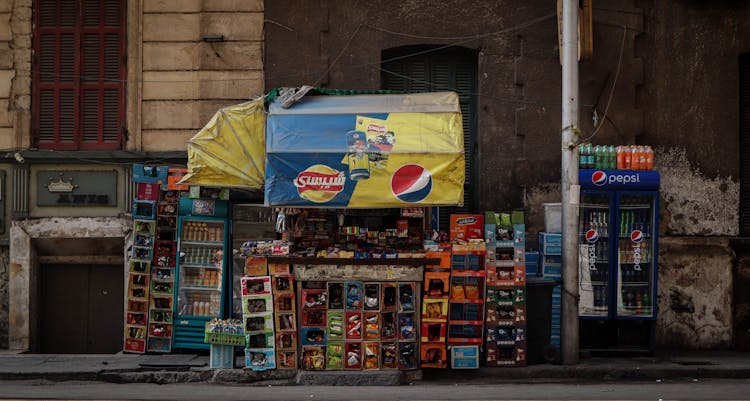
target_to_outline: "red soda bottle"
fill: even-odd
[[[620,170],[624,169],[625,159],[624,161],[625,154],[624,156],[623,146],[619,145],[616,149],[616,167],[619,171]]]
[[[653,170],[654,166],[654,155],[653,150],[650,145],[645,147],[646,161],[646,169],[649,170]]]
[[[631,169],[634,170],[639,170],[641,169],[640,164],[640,153],[637,146],[633,145],[631,147]]]
[[[627,145],[624,145],[622,150],[623,154],[623,169],[631,169],[632,165],[632,156],[631,147]]]
[[[641,170],[646,170],[648,169],[647,165],[646,154],[646,150],[645,146],[638,146],[639,161],[639,165]]]

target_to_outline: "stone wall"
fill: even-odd
[[[169,0],[147,0],[143,2],[141,47],[130,48],[142,52],[141,89],[140,95],[142,99],[140,121],[142,151],[172,150],[185,150],[187,140],[203,127],[219,108],[263,95],[263,63],[262,59],[263,27],[263,0]],[[212,43],[208,37],[221,38]],[[132,140],[127,146],[138,146]]]
[[[31,28],[32,0],[0,0],[0,150],[12,150],[29,146],[29,121],[31,102]]]

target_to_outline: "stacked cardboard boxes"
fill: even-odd
[[[559,233],[553,233],[539,232],[539,241],[540,251],[542,255],[541,266],[542,277],[558,280],[562,280],[562,247],[561,240],[562,235]],[[551,317],[551,333],[550,344],[559,348],[560,346],[561,324],[561,285],[558,285],[553,288],[552,296]]]
[[[487,304],[485,346],[485,356],[484,361],[487,366],[522,366],[526,364],[526,277],[525,254],[525,230],[523,212],[504,213],[486,212],[485,217],[485,235],[487,239]]]

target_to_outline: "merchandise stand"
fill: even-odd
[[[297,369],[298,365],[298,350],[297,332],[295,322],[296,309],[295,288],[294,278],[290,271],[290,265],[286,264],[269,264],[268,268],[270,272],[272,281],[272,289],[274,300],[274,317],[276,337],[275,341],[276,349],[276,367],[279,369]]]
[[[485,237],[487,241],[487,298],[485,353],[484,362],[486,366],[524,366],[526,362],[526,305],[525,230],[522,212],[503,214],[505,218],[494,212],[486,212],[485,217]]]
[[[450,291],[450,268],[451,254],[450,250],[439,252],[427,252],[426,257],[431,258],[439,258],[441,262],[439,265],[425,265],[425,272],[422,308],[422,321],[420,339],[420,367],[425,368],[446,368],[448,362],[446,343],[447,333],[448,303]]]
[[[483,330],[485,310],[485,297],[486,281],[485,258],[486,249],[483,237],[483,215],[474,215],[455,214],[450,216],[450,237],[453,243],[452,247],[448,327],[447,339],[450,350],[451,369],[475,369],[479,367],[479,359],[480,351],[483,341]]]
[[[320,261],[310,257],[305,264],[293,264],[294,277],[300,297],[298,316],[302,366],[303,370],[363,370],[392,369],[410,370],[418,368],[418,333],[421,285],[426,259],[361,260],[366,268],[355,259],[332,261]],[[286,258],[274,257],[268,261],[278,262]]]
[[[262,276],[242,277],[241,283],[243,314],[246,336],[245,367],[254,370],[261,370],[274,369],[276,365],[273,301],[271,276],[264,275]],[[261,256],[261,263],[265,263],[265,258]]]
[[[154,255],[154,248],[156,228],[155,214],[159,191],[160,182],[154,179],[153,182],[137,182],[137,194],[133,204],[132,214],[134,219],[133,240],[129,263],[129,273],[127,295],[127,306],[124,339],[124,352],[145,353],[147,349],[147,343],[149,319],[149,300],[151,281],[151,268]],[[166,168],[162,169],[166,178]],[[141,171],[145,169],[138,167]]]
[[[181,192],[177,190],[166,190],[160,189],[156,212],[156,241],[153,261],[151,271],[151,296],[149,312],[149,327],[147,351],[152,352],[171,352],[173,326],[174,284],[177,244],[177,213],[179,200]]]

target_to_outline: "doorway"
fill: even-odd
[[[113,354],[122,350],[123,334],[123,301],[124,297],[123,266],[117,265],[44,264],[40,266],[39,309],[40,353]]]

